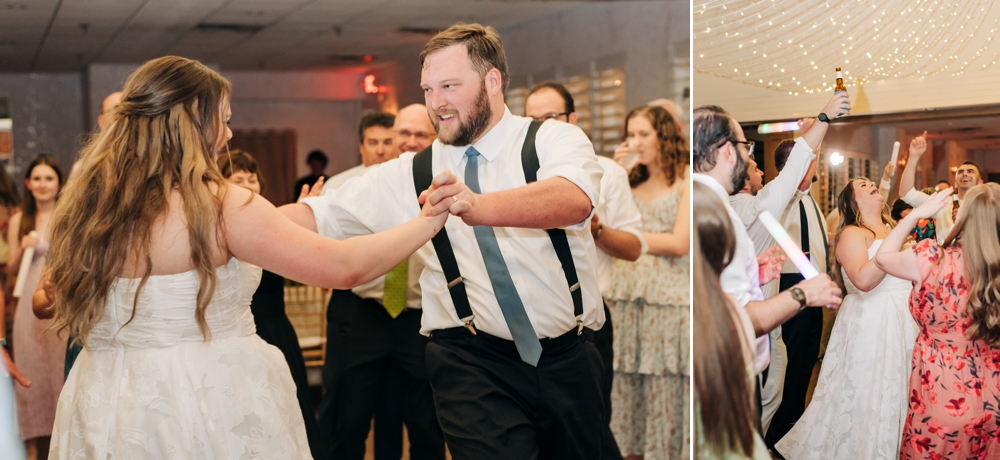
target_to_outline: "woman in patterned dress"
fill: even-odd
[[[629,174],[633,197],[643,219],[643,232],[649,250],[634,263],[616,260],[612,270],[612,292],[609,308],[614,318],[615,377],[612,392],[612,430],[625,458],[676,459],[689,455],[690,435],[689,416],[689,256],[689,150],[679,128],[669,113],[660,107],[641,107],[631,111],[626,118],[626,134],[637,140],[640,161]]]
[[[1000,224],[1000,185],[990,183],[972,188],[967,194],[956,223],[942,246],[933,239],[925,239],[910,250],[899,251],[908,233],[920,218],[930,218],[950,200],[951,188],[935,194],[924,204],[914,209],[888,236],[876,255],[876,264],[888,274],[915,282],[910,302],[910,310],[920,329],[914,348],[908,394],[908,409],[902,436],[900,458],[904,460],[927,459],[1000,459],[1000,445],[996,444],[996,412],[988,409],[997,392],[998,377],[996,364],[987,362],[1000,345],[1000,248],[997,229]]]

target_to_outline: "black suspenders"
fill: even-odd
[[[471,332],[475,334],[473,323],[475,317],[471,309],[466,290],[446,229],[442,228],[432,240],[436,252],[446,279],[449,292],[459,318]],[[563,270],[571,294],[579,335],[583,327],[582,320],[583,310],[582,293],[567,237],[563,229],[549,229],[547,231]],[[531,183],[537,181],[537,171],[540,167],[535,145],[535,135],[542,122],[531,121],[521,152],[522,165],[526,183]],[[432,165],[432,146],[428,147],[413,157],[413,178],[417,196],[429,187],[433,178]]]

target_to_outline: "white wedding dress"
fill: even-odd
[[[902,430],[907,411],[907,397],[913,347],[918,329],[909,312],[909,300],[912,284],[908,281],[886,275],[880,283],[868,292],[859,291],[844,274],[847,291],[835,322],[812,400],[804,414],[794,426],[776,445],[776,449],[788,460],[822,460],[897,459]],[[867,251],[870,260],[883,240],[876,240]]]
[[[261,277],[260,269],[233,259],[217,269],[218,283],[212,300],[205,312],[212,339],[205,341],[194,317],[199,278],[196,272],[149,277],[138,300],[134,318],[128,324],[139,280],[119,278],[111,287],[103,316],[91,333],[66,382],[59,399],[49,459],[312,459],[291,373],[281,352],[257,337],[249,305]]]

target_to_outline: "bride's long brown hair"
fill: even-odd
[[[848,182],[838,196],[838,210],[840,214],[840,223],[830,243],[828,251],[828,265],[832,279],[838,284],[843,293],[847,293],[846,283],[841,272],[841,265],[836,256],[840,238],[845,228],[853,226],[866,230],[874,236],[876,233],[872,227],[877,224],[865,222],[862,217],[860,208],[858,206],[853,185],[858,180],[869,180],[864,177],[856,177]],[[889,208],[884,202],[881,212],[881,225],[888,225],[890,229],[895,227],[896,223],[891,217]]]
[[[52,216],[49,268],[55,292],[56,328],[66,328],[81,342],[102,317],[110,286],[122,272],[127,260],[145,268],[134,300],[132,319],[137,312],[139,295],[151,272],[150,241],[152,224],[166,212],[171,190],[176,189],[181,193],[191,249],[191,259],[200,279],[195,314],[196,320],[206,341],[211,337],[204,315],[217,281],[212,259],[213,237],[218,243],[226,183],[215,165],[214,156],[223,126],[222,102],[230,95],[230,84],[226,79],[197,61],[169,55],[147,62],[130,76],[125,85],[121,102],[114,110],[112,122],[82,150],[77,173],[64,190]],[[218,188],[216,194],[209,188],[211,184]]]

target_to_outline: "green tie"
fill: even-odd
[[[394,268],[385,275],[383,302],[384,307],[392,318],[395,318],[405,310],[408,290],[408,268],[409,262],[407,258],[400,264]]]

